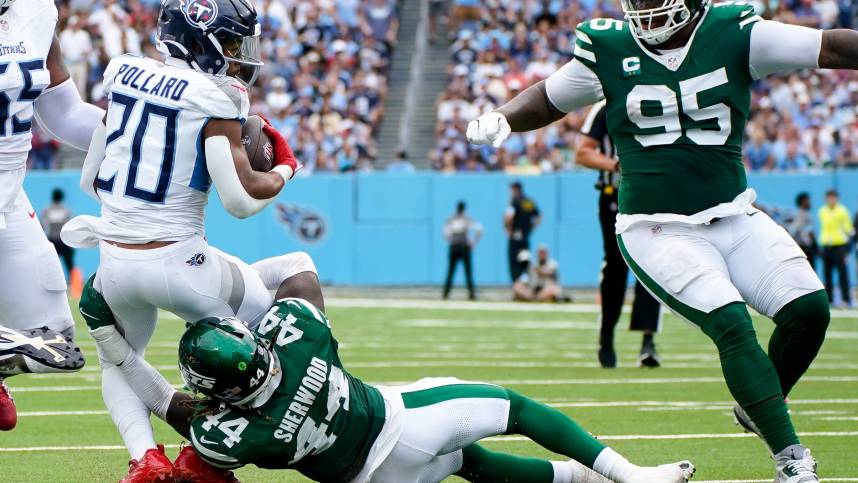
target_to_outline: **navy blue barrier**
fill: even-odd
[[[208,211],[207,236],[211,244],[248,262],[300,249],[312,254],[324,283],[359,285],[417,285],[440,284],[445,276],[447,247],[441,233],[445,222],[459,200],[467,201],[469,214],[485,226],[484,236],[474,253],[475,278],[479,285],[504,285],[509,283],[502,218],[509,198],[508,185],[513,178],[502,174],[448,175],[427,172],[411,175],[376,173],[353,175],[320,175],[293,180],[280,198],[263,212],[245,221],[228,216],[213,193]],[[597,219],[597,192],[593,189],[596,174],[579,172],[545,176],[520,178],[526,193],[536,200],[544,220],[532,237],[532,245],[546,243],[560,263],[562,283],[568,286],[597,286],[603,246]],[[851,209],[858,206],[858,172],[843,172],[834,174],[806,175],[771,174],[751,176],[751,185],[758,191],[761,204],[791,210],[798,191],[809,191],[815,208],[821,205],[825,191],[833,186],[841,190],[844,203]],[[35,208],[40,211],[48,202],[52,188],[64,188],[69,208],[76,214],[98,214],[98,204],[79,191],[77,172],[30,172],[24,185]],[[76,261],[87,275],[96,269],[98,260],[97,250],[80,250]]]

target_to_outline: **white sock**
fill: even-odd
[[[133,350],[121,334],[111,325],[89,331],[96,341],[100,359],[107,363],[118,367],[128,385],[143,403],[162,420],[166,420],[166,413],[173,396],[176,392],[164,377]]]
[[[139,398],[125,380],[121,371],[117,366],[107,365],[102,370],[102,393],[105,404],[132,458],[140,460],[148,449],[155,448],[156,444],[149,418],[149,410]]]
[[[551,463],[554,469],[554,478],[553,483],[613,483],[613,482],[595,471],[574,460],[560,462],[552,461]]]
[[[252,264],[251,267],[257,271],[263,283],[268,290],[276,291],[285,280],[299,273],[311,271],[309,272],[318,273],[311,257],[303,252],[295,252],[284,255],[264,259]]]
[[[592,468],[600,474],[618,483],[623,483],[631,479],[638,468],[621,455],[610,448],[605,448],[597,457]]]

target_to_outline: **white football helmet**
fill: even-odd
[[[674,34],[698,16],[710,2],[710,0],[622,0],[621,2],[625,15],[629,22],[633,33],[637,38],[650,45],[658,45],[664,43]]]

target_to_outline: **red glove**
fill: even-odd
[[[285,165],[290,167],[293,172],[292,177],[297,172],[299,168],[296,157],[288,143],[281,133],[275,129],[265,117],[260,116],[263,121],[262,127],[263,131],[273,143],[275,160],[274,165],[277,166]]]

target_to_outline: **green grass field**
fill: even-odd
[[[559,408],[638,464],[654,464],[690,458],[699,468],[694,481],[729,480],[771,481],[774,468],[761,441],[740,432],[732,423],[730,396],[721,378],[714,347],[701,332],[672,316],[665,316],[663,332],[657,340],[664,367],[653,371],[634,367],[640,336],[624,331],[617,333],[622,367],[607,372],[595,364],[596,307],[588,305],[542,306],[396,301],[397,309],[384,301],[348,301],[332,301],[328,310],[347,370],[371,383],[410,382],[426,376],[448,376],[499,383]],[[80,324],[79,339],[88,356],[88,366],[78,375],[19,376],[10,380],[20,414],[17,430],[0,434],[0,482],[115,482],[124,475],[128,456],[103,406],[93,342]],[[791,409],[797,429],[820,462],[820,475],[828,481],[858,481],[858,313],[836,313],[820,357],[791,396]],[[184,324],[165,315],[149,347],[146,357],[174,383],[181,382],[176,366],[176,345]],[[236,472],[244,482],[305,482],[299,474],[246,468]],[[549,456],[546,452],[519,437],[501,437],[486,442],[492,448],[521,454]],[[168,445],[168,455],[175,456],[181,438],[155,420],[157,439]],[[773,325],[766,319],[757,317],[756,324],[761,340],[767,340]]]

